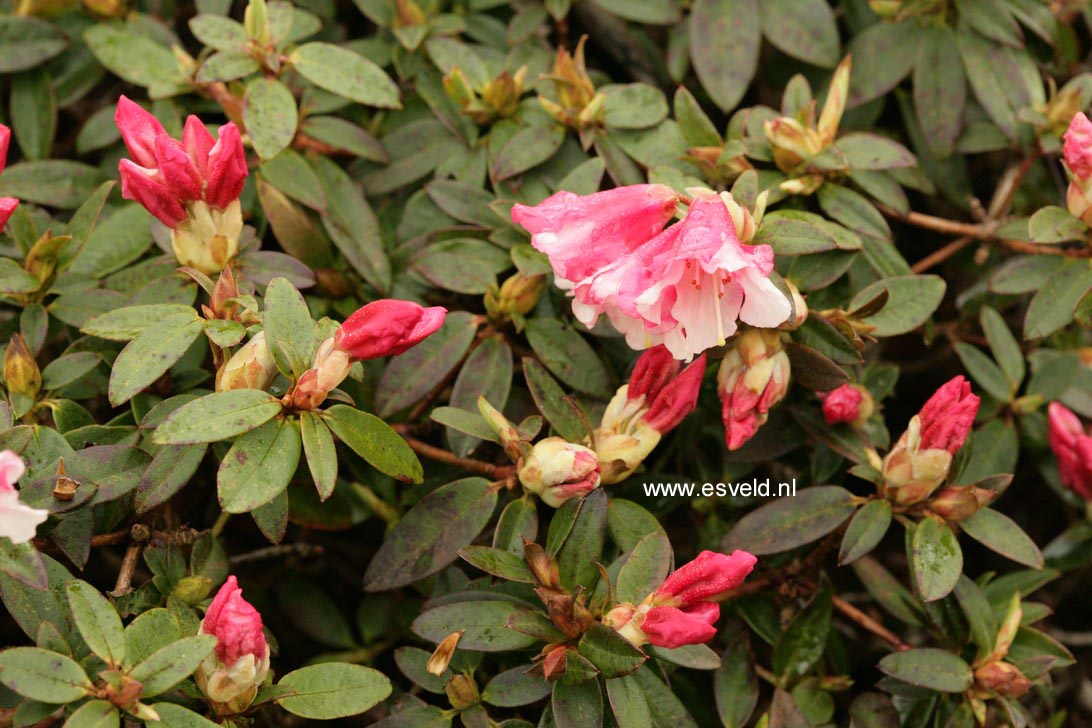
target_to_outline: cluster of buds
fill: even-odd
[[[346,378],[355,362],[402,354],[439,329],[445,320],[446,309],[442,307],[423,307],[414,302],[394,299],[382,299],[365,305],[354,313],[340,325],[334,335],[320,344],[311,368],[302,375],[294,387],[286,396],[286,404],[300,410],[313,410],[324,402],[330,392]]]
[[[504,324],[511,320],[522,318],[535,308],[546,285],[545,275],[527,275],[518,272],[505,280],[501,286],[486,293],[484,297],[484,306],[489,317],[495,324]]]
[[[20,501],[15,484],[25,473],[25,464],[17,454],[10,450],[5,450],[0,453],[0,536],[9,538],[13,544],[23,544],[34,538],[37,527],[47,519],[49,511],[43,509],[31,508]]]
[[[674,428],[695,408],[706,365],[704,353],[684,368],[662,344],[645,351],[638,359],[627,384],[619,388],[604,412],[600,425],[593,433],[592,444],[602,466],[603,484],[617,483],[630,476],[658,444],[662,436]]]
[[[987,709],[985,701],[992,698],[1018,699],[1029,691],[1033,683],[1022,671],[1010,662],[1005,661],[1013,641],[1021,625],[1022,613],[1020,594],[1015,592],[1010,599],[1005,616],[995,637],[993,648],[990,653],[982,656],[973,663],[974,684],[968,692],[969,701],[979,725],[987,725]]]
[[[928,504],[929,510],[949,520],[961,520],[971,515],[993,498],[995,492],[973,486],[949,487],[936,492],[948,477],[954,455],[964,443],[970,432],[981,400],[972,393],[969,382],[962,376],[957,376],[938,389],[910,421],[906,430],[882,462],[884,496],[898,506],[911,506],[922,503],[937,493]]]
[[[239,198],[248,172],[240,134],[233,122],[220,126],[216,140],[197,116],[190,115],[186,121],[181,141],[171,138],[157,119],[123,95],[117,105],[115,119],[131,158],[119,161],[123,197],[137,201],[172,231],[172,247],[179,262],[207,274],[222,270],[236,254],[243,225]]]
[[[764,329],[748,329],[737,335],[723,359],[718,374],[718,391],[722,404],[722,420],[724,424],[727,448],[732,451],[740,448],[755,435],[759,427],[767,421],[770,409],[784,398],[788,390],[791,371],[789,359],[783,348],[780,331]]]
[[[1051,402],[1048,408],[1048,439],[1056,460],[1063,485],[1068,488],[1088,503],[1092,504],[1092,434],[1085,429],[1077,415],[1058,402]]]
[[[520,68],[513,74],[505,70],[498,76],[476,89],[460,68],[456,65],[442,81],[446,94],[460,109],[476,123],[483,126],[513,115],[518,108],[523,91],[527,73],[526,65]]]
[[[574,644],[595,621],[595,616],[587,607],[585,594],[581,586],[569,591],[562,586],[559,565],[556,559],[549,555],[542,546],[524,539],[524,558],[530,569],[535,581],[535,592],[546,608],[548,618],[563,637],[562,641],[546,644],[535,659],[534,671],[550,681],[564,677],[567,671],[569,653],[575,650]]]
[[[662,647],[672,648],[708,642],[716,633],[715,624],[719,618],[719,603],[710,600],[740,586],[757,561],[755,556],[745,551],[737,550],[729,555],[705,550],[694,560],[675,571],[651,594],[638,605],[630,603],[619,604],[603,617],[603,622],[638,647],[648,643]]]
[[[827,424],[832,425],[843,423],[848,423],[854,427],[861,427],[871,416],[874,411],[874,401],[868,389],[861,385],[847,383],[829,392],[821,393],[823,414]]]
[[[1072,119],[1064,137],[1064,159],[1070,181],[1067,191],[1067,205],[1069,212],[1087,225],[1092,226],[1092,123],[1083,112],[1078,112]]]
[[[603,125],[605,96],[597,91],[587,72],[584,50],[586,39],[585,35],[579,41],[572,55],[560,46],[552,71],[546,77],[554,82],[556,101],[539,95],[539,101],[548,114],[562,124],[577,131],[585,148],[590,147],[595,131]]]
[[[536,494],[547,504],[556,508],[571,498],[582,498],[599,486],[602,482],[600,461],[595,451],[585,446],[569,442],[563,438],[554,436],[545,438],[534,445],[523,459],[518,474],[520,481],[527,490]]]
[[[812,194],[822,183],[825,177],[818,173],[805,173],[803,168],[806,162],[830,146],[835,140],[845,108],[848,95],[851,59],[847,56],[837,67],[831,79],[826,100],[817,121],[815,117],[816,106],[814,100],[793,117],[784,116],[764,122],[764,131],[777,167],[791,178],[780,186],[784,191],[795,194]]]
[[[2,233],[8,221],[19,203],[17,199],[9,197],[0,197],[0,233]],[[0,124],[0,173],[2,173],[6,164],[7,156],[10,144],[11,132],[7,126]]]
[[[201,624],[200,633],[217,637],[216,649],[200,664],[195,674],[198,687],[211,702],[217,715],[233,715],[245,711],[252,703],[260,686],[265,682],[269,674],[269,659],[270,651],[263,633],[261,616],[255,608],[245,600],[234,576],[229,576],[209,606]]]

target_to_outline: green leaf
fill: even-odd
[[[1004,65],[999,48],[962,26],[957,33],[957,42],[966,77],[979,103],[996,126],[1010,139],[1017,139],[1019,123],[1006,88],[1009,82],[1004,73]]]
[[[116,406],[122,404],[152,384],[171,368],[186,352],[203,331],[203,322],[192,309],[188,314],[177,314],[157,321],[155,325],[146,329],[126,346],[114,361],[109,382],[109,401]]]
[[[526,664],[499,673],[489,680],[483,689],[481,695],[484,702],[499,707],[516,707],[538,701],[550,694],[552,690],[552,684],[542,677],[527,674],[532,665]]]
[[[231,438],[256,428],[279,414],[283,408],[279,399],[268,393],[259,390],[242,389],[214,393],[186,403],[171,413],[155,430],[153,441],[160,445],[198,444]]]
[[[462,311],[447,314],[443,325],[438,331],[405,353],[393,359],[388,365],[380,379],[376,396],[379,416],[387,417],[415,403],[446,378],[459,363],[474,340],[477,325],[472,314]]]
[[[612,14],[631,21],[655,25],[670,25],[679,21],[680,17],[680,12],[675,0],[595,0],[595,4],[603,8]]]
[[[605,368],[595,351],[577,331],[558,319],[550,318],[536,318],[528,321],[525,330],[528,342],[543,365],[563,382],[579,391],[606,398],[610,396],[611,390]]]
[[[312,412],[300,412],[300,426],[303,448],[311,475],[314,481],[321,500],[325,500],[332,494],[337,481],[338,463],[336,450],[332,434],[321,417]]]
[[[956,342],[954,348],[964,367],[973,380],[992,397],[1001,402],[1009,402],[1015,392],[1005,374],[991,358],[974,346],[965,342]]]
[[[11,690],[27,698],[44,702],[60,704],[72,702],[88,695],[94,688],[81,666],[65,655],[34,647],[15,647],[0,652],[0,682]]]
[[[140,204],[131,203],[120,207],[101,220],[89,234],[87,240],[69,267],[72,272],[85,274],[100,278],[119,271],[138,260],[153,244],[151,229],[152,217]]]
[[[498,180],[504,180],[522,173],[550,159],[561,146],[565,139],[564,128],[559,125],[552,125],[547,127],[539,126],[524,127],[507,141],[501,149],[493,154],[492,165],[492,176]]]
[[[60,26],[35,17],[6,15],[0,18],[0,74],[8,74],[36,67],[62,52],[69,44]]]
[[[412,626],[413,632],[422,638],[438,644],[454,631],[465,630],[459,644],[460,649],[488,652],[505,652],[524,649],[535,643],[535,638],[506,626],[509,619],[519,608],[513,603],[494,599],[452,602],[429,609],[416,618]]]
[[[327,43],[315,42],[299,46],[289,57],[289,61],[302,76],[320,88],[359,103],[382,108],[400,108],[399,89],[378,65],[360,55],[349,50]]]
[[[336,247],[354,269],[369,283],[383,293],[390,287],[391,271],[378,221],[357,183],[351,178],[334,162],[324,157],[318,157],[312,161],[324,188],[327,204],[322,219],[325,230]]]
[[[794,497],[782,497],[756,509],[739,520],[722,542],[720,550],[728,552],[742,547],[756,555],[780,553],[814,541],[834,530],[853,514],[857,507],[850,492],[838,486],[814,486],[801,491]]]
[[[666,535],[655,531],[645,536],[630,550],[617,574],[615,596],[618,602],[639,603],[663,582],[670,572],[673,559],[671,545]]]
[[[491,337],[481,342],[467,358],[454,384],[449,401],[451,406],[476,411],[478,398],[482,397],[499,410],[503,410],[508,398],[512,380],[513,365],[511,348],[502,337]],[[447,435],[453,453],[461,457],[467,456],[480,442],[478,438],[448,429]]]
[[[1074,311],[1079,301],[1092,287],[1092,263],[1087,260],[1068,260],[1049,277],[1032,299],[1028,307],[1024,323],[1024,337],[1031,339],[1044,337],[1069,324],[1073,319]]]
[[[42,557],[31,543],[13,544],[9,538],[0,539],[0,572],[20,581],[27,586],[40,590],[45,590],[48,585],[48,577]]]
[[[492,547],[471,545],[460,550],[459,554],[464,560],[485,572],[507,580],[523,583],[534,583],[535,579],[529,567],[521,557],[513,552]]]
[[[878,134],[862,132],[853,132],[840,137],[834,144],[808,161],[809,166],[821,169],[837,170],[841,169],[866,170],[883,170],[914,166],[916,162],[914,155],[899,143]]]
[[[240,437],[226,454],[217,474],[217,482],[219,501],[224,511],[230,513],[250,512],[274,499],[287,487],[298,466],[301,450],[301,438],[297,421],[285,418],[268,422]]]
[[[850,78],[849,107],[854,107],[882,96],[897,86],[914,68],[921,41],[920,29],[914,20],[899,22],[876,22],[855,35],[846,50],[853,58],[854,70]]]
[[[12,130],[25,157],[31,160],[47,158],[52,147],[57,125],[57,104],[50,76],[43,69],[38,68],[17,75],[12,78],[10,102]]]
[[[526,493],[524,497],[513,500],[504,508],[494,531],[492,542],[494,548],[503,549],[518,556],[522,557],[524,550],[523,538],[534,541],[537,535],[539,520],[534,498]]]
[[[567,395],[553,378],[538,361],[530,357],[524,357],[522,361],[524,376],[533,400],[541,413],[559,435],[570,441],[577,442],[582,440],[586,434],[585,427],[578,414],[571,396]]]
[[[471,238],[456,238],[428,246],[413,261],[414,269],[436,286],[460,293],[471,294],[483,294],[495,286],[497,274],[511,266],[511,258],[507,252],[487,242]]]
[[[497,493],[484,478],[465,478],[440,487],[423,498],[401,518],[388,535],[368,567],[364,579],[368,591],[384,591],[407,585],[439,571],[455,560],[460,550],[471,543],[481,532],[491,517],[497,501]]]
[[[315,326],[306,303],[297,288],[285,278],[274,278],[267,288],[264,301],[263,323],[268,347],[280,371],[287,377],[298,378],[311,367],[314,354]]]
[[[853,515],[843,537],[839,555],[839,565],[846,565],[871,552],[879,543],[887,532],[892,518],[892,511],[890,503],[883,499],[873,499]]]
[[[277,699],[278,705],[291,713],[307,719],[326,720],[351,716],[367,711],[388,697],[392,690],[390,680],[378,671],[364,666],[341,663],[327,663],[306,667],[289,673],[279,680],[278,685],[291,688],[295,694]]]
[[[809,605],[795,616],[774,646],[772,661],[773,672],[790,680],[806,675],[824,654],[831,626],[832,612],[832,592],[829,585],[821,589]]]
[[[159,714],[163,724],[168,725],[172,728],[213,728],[220,725],[209,720],[189,709],[173,703],[160,702],[154,704],[150,707]]]
[[[128,663],[133,664],[141,662],[153,653],[178,640],[181,636],[181,628],[178,620],[170,610],[163,608],[153,608],[137,616],[125,629]]]
[[[68,717],[64,724],[69,728],[117,728],[120,724],[120,715],[117,708],[107,700],[93,700],[85,703]]]
[[[76,626],[91,651],[111,665],[118,666],[124,663],[126,656],[126,642],[121,620],[113,605],[91,585],[81,580],[72,580],[66,586],[67,600]]]
[[[654,126],[663,121],[668,116],[668,104],[661,89],[642,83],[612,84],[601,87],[599,91],[604,94],[604,123],[608,128],[629,129],[642,129]]]
[[[741,728],[746,725],[757,704],[759,693],[758,679],[754,669],[753,658],[748,648],[746,638],[731,640],[722,655],[721,665],[714,674],[713,689],[718,715],[725,728]]]
[[[823,221],[820,216],[801,211],[789,210],[777,210],[764,216],[753,240],[754,244],[766,244],[771,246],[777,255],[802,255],[818,253],[836,249],[838,246],[835,240],[822,226]]]
[[[594,621],[587,631],[582,636],[578,646],[579,652],[593,664],[605,678],[620,677],[632,673],[644,663],[647,657],[624,637],[613,629]]]
[[[204,445],[196,446],[164,446],[157,449],[152,461],[142,476],[135,497],[135,505],[137,513],[145,513],[170,499],[188,483],[203,460],[206,450]]]
[[[1026,373],[1024,356],[1021,347],[1002,316],[995,310],[987,306],[983,306],[980,313],[980,322],[990,348],[997,362],[1004,372],[1011,386],[1011,391],[1016,392]]]
[[[148,329],[158,325],[161,320],[186,315],[196,319],[193,307],[181,304],[146,304],[135,306],[129,306],[115,309],[90,319],[79,329],[83,333],[115,341],[130,341]]]
[[[113,73],[126,81],[152,90],[170,86],[181,81],[178,64],[170,49],[146,36],[119,24],[106,22],[93,24],[85,30],[83,36],[88,46],[100,63]]]
[[[690,56],[699,80],[714,102],[724,111],[732,111],[743,97],[757,70],[761,41],[759,3],[754,0],[695,0],[689,19],[689,40]],[[732,43],[723,42],[731,37]]]
[[[321,212],[326,208],[327,202],[323,185],[315,169],[304,156],[292,149],[286,149],[279,154],[263,163],[260,170],[262,177],[286,195],[312,209]]]
[[[872,334],[879,337],[887,337],[909,332],[923,324],[939,306],[946,289],[946,282],[938,276],[928,275],[910,275],[886,278],[875,282],[858,292],[853,298],[848,308],[855,309],[874,299],[886,288],[889,295],[886,305],[878,312],[862,320],[876,327]]]
[[[598,728],[603,725],[603,700],[598,680],[587,680],[582,682],[572,684],[560,682],[555,685],[551,702],[554,721],[557,728]]]
[[[649,705],[642,686],[635,676],[628,675],[623,677],[604,680],[609,702],[617,728],[640,728],[653,725]]]
[[[304,120],[302,129],[308,136],[371,161],[388,164],[390,156],[377,139],[364,129],[342,118],[333,116],[309,116]]]
[[[1040,570],[1044,564],[1043,556],[1038,547],[1030,537],[1008,516],[990,508],[982,508],[970,517],[962,521],[960,525],[969,536],[988,548],[1021,564]]]
[[[295,99],[291,91],[281,82],[268,78],[258,78],[248,84],[244,101],[243,116],[246,129],[255,150],[262,159],[272,159],[288,147],[295,135],[298,123],[298,112]]]
[[[669,648],[652,645],[647,648],[651,655],[662,661],[691,669],[704,670],[715,670],[721,666],[720,656],[707,645],[701,644],[697,645],[686,645],[675,648]]]
[[[600,574],[595,563],[602,561],[602,553],[605,541],[608,498],[603,488],[597,488],[579,502],[579,507],[569,533],[556,552],[562,585],[571,589],[579,584],[590,589]]]
[[[246,30],[242,24],[229,18],[219,15],[204,13],[190,18],[188,25],[194,36],[202,43],[211,48],[223,51],[244,49],[249,39]]]
[[[773,45],[791,57],[825,68],[833,68],[839,61],[841,54],[837,25],[830,5],[824,0],[764,0],[760,4],[763,35]]]
[[[24,203],[32,203],[67,210],[77,209],[91,196],[102,181],[102,174],[98,169],[83,163],[64,159],[48,159],[8,165],[0,179],[0,195],[18,198]]]
[[[998,629],[998,621],[984,593],[978,585],[966,576],[962,575],[953,591],[956,598],[967,619],[971,634],[978,648],[978,655],[985,655],[992,651],[996,634]]]
[[[892,653],[881,660],[878,668],[888,675],[915,686],[947,693],[960,693],[968,689],[973,683],[973,675],[967,663],[957,656],[943,650],[931,648],[922,648]]]
[[[203,659],[211,653],[216,646],[217,638],[211,635],[199,635],[180,639],[154,652],[130,671],[130,676],[142,684],[141,698],[147,698],[165,692],[194,672]]]
[[[952,591],[963,569],[963,556],[956,536],[948,525],[934,518],[925,518],[915,527],[910,544],[910,555],[911,568],[918,591],[925,602],[941,599]]]
[[[938,26],[925,28],[919,48],[913,76],[913,90],[914,110],[926,141],[938,157],[945,158],[952,154],[962,126],[966,97],[966,84],[954,35],[951,29]]]
[[[402,437],[378,417],[346,405],[335,405],[323,412],[326,424],[337,437],[358,455],[379,471],[401,481],[419,483],[423,481],[423,470],[419,460]]]
[[[1073,216],[1067,209],[1056,206],[1046,206],[1036,211],[1028,220],[1028,234],[1031,241],[1037,243],[1059,243],[1081,239],[1088,233],[1088,227],[1080,219]]]

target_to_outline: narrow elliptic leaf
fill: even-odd
[[[325,422],[332,432],[346,445],[376,469],[396,479],[406,482],[420,483],[423,478],[423,469],[416,455],[402,437],[378,417],[346,405],[335,405],[325,411]]]
[[[743,548],[756,555],[763,555],[783,552],[814,541],[834,530],[853,514],[857,507],[850,492],[838,486],[816,486],[801,491],[794,497],[783,497],[756,509],[740,519],[721,543],[722,551],[729,552],[737,548]]]
[[[696,0],[692,7],[689,23],[690,56],[699,80],[716,104],[724,111],[732,111],[743,97],[757,69],[761,41],[759,3],[755,0]],[[723,42],[731,37],[732,43]]]
[[[268,393],[259,390],[241,389],[215,393],[186,403],[174,411],[156,428],[153,439],[156,444],[194,444],[218,441],[239,435],[261,425],[280,413],[283,408],[280,400]]]
[[[973,682],[973,676],[969,665],[959,657],[947,651],[931,648],[922,648],[893,653],[880,660],[879,667],[885,674],[913,685],[931,690],[950,693],[959,693],[969,688]]]
[[[1044,561],[1042,553],[1034,542],[1010,517],[991,508],[982,508],[973,515],[961,522],[961,526],[968,535],[988,548],[1021,564],[1038,569],[1043,567]]]
[[[301,439],[298,422],[292,419],[282,418],[267,423],[246,433],[235,442],[225,456],[217,475],[219,501],[225,512],[232,513],[250,512],[274,499],[287,487],[298,466],[301,452]]]
[[[142,684],[141,698],[147,698],[166,691],[193,673],[201,662],[215,647],[217,640],[213,635],[198,635],[181,639],[156,651],[131,670],[130,676]]]
[[[0,652],[0,680],[6,687],[24,697],[50,703],[68,703],[86,696],[93,690],[90,680],[78,663],[64,655],[35,647],[15,647]]]
[[[927,602],[942,598],[951,592],[962,572],[963,564],[963,556],[956,536],[948,525],[934,518],[924,518],[914,529],[910,552],[911,567],[917,587],[922,599]]]
[[[126,660],[126,642],[121,620],[113,605],[97,590],[85,581],[73,580],[66,585],[67,600],[78,630],[91,650],[109,664],[119,666]]]
[[[302,45],[292,53],[289,60],[302,76],[324,90],[362,104],[384,108],[400,108],[398,88],[380,67],[360,54],[329,43],[316,42]]]

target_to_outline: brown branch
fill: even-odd
[[[406,427],[397,425],[393,428],[400,433],[412,450],[418,454],[427,458],[482,475],[493,480],[504,480],[516,471],[513,465],[501,466],[470,458],[459,457],[448,451],[424,442],[405,433]]]
[[[114,590],[109,594],[115,598],[125,596],[133,591],[131,584],[134,573],[139,561],[139,557],[144,544],[137,542],[133,542],[128,547],[124,556]]]
[[[832,601],[833,607],[853,622],[886,642],[899,652],[911,649],[910,645],[906,644],[902,639],[864,612],[838,596],[834,594]]]

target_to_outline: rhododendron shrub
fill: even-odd
[[[1091,725],[1092,510],[1092,76],[1086,73],[1092,15],[1081,3],[1031,0],[511,0],[202,1],[12,0],[0,5],[0,726],[293,726],[635,728]]]

